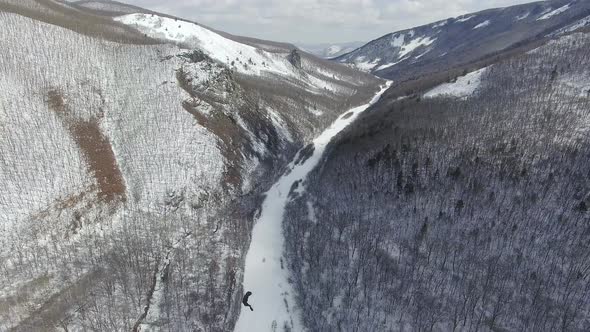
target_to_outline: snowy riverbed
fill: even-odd
[[[271,188],[267,193],[261,208],[261,213],[253,229],[251,245],[246,257],[245,272],[243,284],[244,290],[253,292],[248,302],[253,306],[254,312],[242,305],[242,310],[235,328],[236,332],[249,332],[282,331],[285,325],[289,326],[292,331],[303,331],[304,327],[300,319],[300,313],[295,300],[293,288],[288,282],[289,273],[283,256],[284,252],[284,239],[282,225],[284,210],[289,198],[288,194],[293,184],[298,181],[303,181],[319,162],[326,147],[333,137],[355,120],[358,115],[377,101],[391,83],[387,83],[373,98],[369,103],[352,109],[342,115],[313,142],[314,147],[313,154],[302,162],[296,163],[297,157],[290,163],[288,170]]]

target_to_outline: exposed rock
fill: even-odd
[[[288,61],[296,68],[301,69],[302,67],[301,56],[298,51],[297,49],[293,49],[291,53],[290,53],[288,57]]]

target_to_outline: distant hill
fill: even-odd
[[[297,44],[298,47],[307,52],[326,59],[334,58],[350,52],[361,46],[365,44],[365,42],[351,42],[347,43],[332,43],[310,44]]]
[[[582,28],[590,23],[590,1],[580,0],[552,0],[496,9],[492,9],[449,19],[414,28],[391,33],[373,41],[349,53],[336,57],[334,61],[345,63],[364,71],[373,73],[379,76],[398,80],[413,77],[477,60],[522,43],[540,38],[563,29],[570,29]]]

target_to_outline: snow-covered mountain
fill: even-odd
[[[113,331],[155,329],[229,331],[239,315],[244,262],[254,219],[264,192],[279,176],[297,152],[349,108],[365,104],[380,88],[384,80],[301,52],[291,45],[229,35],[198,24],[119,3],[94,1],[76,3],[48,0],[0,0],[1,43],[0,60],[0,182],[3,188],[0,197],[0,330],[31,331],[60,329]]]
[[[326,148],[331,152],[315,168],[287,206],[284,225],[287,257],[304,324],[311,331],[548,331],[555,330],[588,331],[590,312],[590,162],[590,32],[578,32],[558,35],[542,42],[534,41],[517,50],[504,51],[486,63],[469,64],[458,68],[438,68],[445,74],[427,73],[415,80],[396,81],[379,102],[344,131]],[[553,12],[535,16],[541,19]]]
[[[552,0],[497,9],[493,9],[448,19],[418,27],[388,34],[334,60],[383,77],[401,79],[415,77],[444,68],[472,62],[534,39],[539,39],[563,29],[567,30],[578,29],[588,25],[590,14],[590,2],[583,0]]]
[[[310,44],[301,43],[296,45],[302,49],[302,50],[315,55],[319,57],[329,59],[337,57],[350,52],[365,44],[365,42],[350,42],[346,43],[332,43]]]
[[[0,331],[389,331],[394,330],[587,331],[590,308],[589,206],[590,50],[588,1],[548,1],[467,15],[391,34],[329,62],[293,45],[228,34],[190,21],[114,1],[0,0],[0,212]],[[252,291],[253,312],[240,304],[245,290]],[[325,45],[333,54],[343,50],[345,45]],[[388,82],[367,72],[396,79]]]

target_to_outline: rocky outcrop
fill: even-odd
[[[293,49],[289,55],[288,56],[288,61],[296,68],[301,69],[302,67],[301,55],[299,53],[297,49]]]

